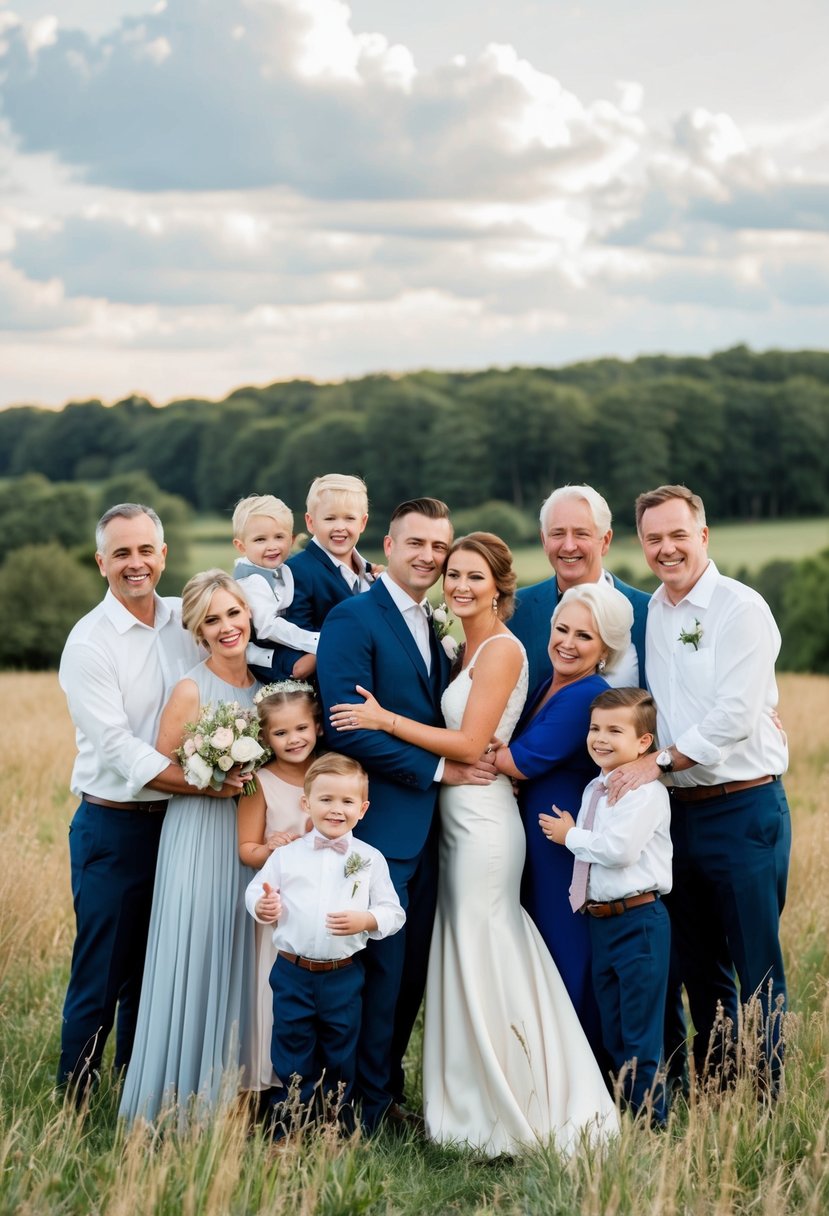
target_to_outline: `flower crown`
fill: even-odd
[[[265,685],[253,696],[254,704],[258,705],[268,696],[279,693],[300,692],[308,695],[316,701],[316,693],[313,685],[306,681],[286,679]]]

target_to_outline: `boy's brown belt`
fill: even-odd
[[[306,958],[280,949],[277,954],[293,965],[310,972],[328,972],[344,968],[354,963],[353,956],[334,960],[319,960]]]

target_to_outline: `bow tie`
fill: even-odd
[[[345,837],[333,839],[325,838],[317,834],[314,839],[314,850],[331,848],[339,853],[344,854],[348,852],[349,844]]]

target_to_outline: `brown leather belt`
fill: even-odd
[[[773,775],[765,775],[757,778],[708,786],[677,786],[669,787],[669,793],[674,800],[692,802],[722,797],[745,790],[774,782],[779,778]]]
[[[277,954],[290,963],[304,970],[315,973],[335,971],[350,966],[353,962],[353,956],[334,960],[319,960],[306,958],[280,949]]]
[[[153,813],[165,811],[170,799],[160,800],[151,800],[127,802],[120,802],[106,799],[82,792],[81,797],[86,803],[111,809],[134,812]]]
[[[658,893],[653,891],[646,892],[606,902],[588,902],[584,907],[585,912],[596,918],[605,918],[620,915],[633,908],[653,902],[660,898]]]

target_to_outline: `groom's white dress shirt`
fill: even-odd
[[[144,625],[108,590],[102,602],[75,625],[67,640],[60,663],[59,678],[75,727],[78,752],[72,774],[71,789],[79,798],[82,792],[116,802],[166,800],[170,795],[143,788],[169,765],[170,759],[154,749],[160,718],[174,686],[199,662],[200,654],[191,634],[181,626],[180,599],[155,597],[155,617],[153,626]]]
[[[315,838],[326,839],[315,829],[290,843],[274,850],[265,865],[247,887],[245,898],[247,909],[256,921],[255,906],[264,893],[264,882],[280,891],[283,913],[272,931],[275,948],[319,961],[346,959],[364,947],[368,939],[378,940],[397,932],[405,923],[405,914],[390,878],[387,861],[377,849],[349,833],[340,839],[347,841],[348,851],[344,854],[332,848],[316,848]],[[326,928],[326,914],[350,910],[371,911],[377,922],[378,929],[345,936],[332,936]],[[355,854],[364,864],[358,869],[353,869]]]

